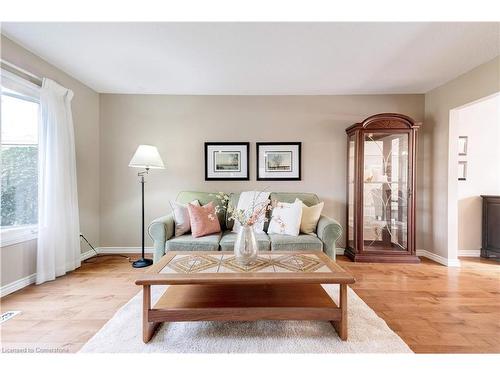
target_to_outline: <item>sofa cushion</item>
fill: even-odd
[[[320,201],[317,195],[313,193],[288,192],[287,192],[271,192],[270,197],[271,202],[277,202],[294,203],[296,199],[301,200],[304,204],[308,206],[312,206],[318,204]],[[264,231],[268,231],[269,223],[272,216],[272,211],[268,211],[268,216],[269,220],[264,226]]]
[[[221,238],[221,233],[217,233],[211,235],[195,238],[190,234],[186,234],[178,237],[175,237],[167,241],[166,242],[165,251],[215,251],[219,250],[219,242]]]
[[[316,234],[317,224],[321,215],[322,210],[324,206],[324,202],[320,202],[319,204],[309,207],[302,203],[302,215],[300,227],[300,232],[307,234]]]
[[[222,251],[233,251],[235,242],[237,237],[237,234],[230,231],[226,231],[223,235],[220,241],[220,247]],[[259,233],[255,235],[259,251],[270,251],[270,241],[269,236],[265,233]]]
[[[221,229],[224,230],[226,229],[225,223],[225,204],[219,199],[216,196],[217,193],[202,192],[192,191],[181,191],[177,196],[176,201],[183,204],[186,204],[194,200],[198,200],[201,206],[203,206],[211,202],[216,206],[224,207],[224,209],[220,210],[217,214],[219,221]]]
[[[322,251],[323,245],[320,239],[316,235],[300,234],[297,236],[293,236],[278,234],[269,234],[271,242],[271,251],[284,251],[311,250],[315,250]]]
[[[170,201],[170,203],[174,217],[175,232],[174,236],[179,236],[184,234],[190,232],[191,228],[189,212],[187,206],[187,205],[174,201]],[[197,206],[201,206],[200,205],[197,199],[189,203]]]
[[[302,209],[303,203],[297,199],[294,203],[290,203],[278,202],[273,210],[272,217],[268,229],[268,234],[281,234],[293,236],[299,236],[302,214]]]
[[[189,212],[191,227],[192,236],[196,238],[204,236],[221,232],[220,224],[216,216],[216,210],[213,201],[201,207],[194,205],[190,203],[187,206]]]

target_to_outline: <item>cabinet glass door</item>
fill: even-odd
[[[394,133],[374,132],[364,134],[364,160],[363,183],[363,231],[364,251],[408,251],[408,209],[409,179],[408,157],[409,147],[409,133]]]
[[[348,191],[347,194],[348,198],[347,200],[348,204],[347,211],[347,246],[354,250],[354,210],[355,178],[355,136],[353,135],[348,137],[348,163],[347,178],[348,182],[347,187]]]

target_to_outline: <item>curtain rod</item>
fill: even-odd
[[[26,70],[22,68],[3,59],[0,59],[0,67],[3,69],[21,77],[21,78],[25,79],[34,84],[41,87],[42,85],[42,80],[41,78]]]

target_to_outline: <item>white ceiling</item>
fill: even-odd
[[[264,95],[404,93],[423,93],[499,55],[500,46],[499,23],[2,23],[2,33],[84,83],[98,92],[113,93]]]

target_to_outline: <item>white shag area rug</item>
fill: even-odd
[[[137,353],[155,352],[174,353],[413,353],[399,336],[388,327],[384,320],[377,316],[375,312],[365,304],[355,292],[348,288],[348,341],[341,341],[330,323],[321,321],[268,321],[246,322],[185,322],[163,323],[151,341],[147,345],[142,342],[142,292],[136,295],[113,316],[95,336],[88,341],[80,351],[82,353],[122,353],[126,352]],[[328,294],[338,303],[338,285],[323,285]],[[152,286],[153,305],[167,287],[163,286]]]

